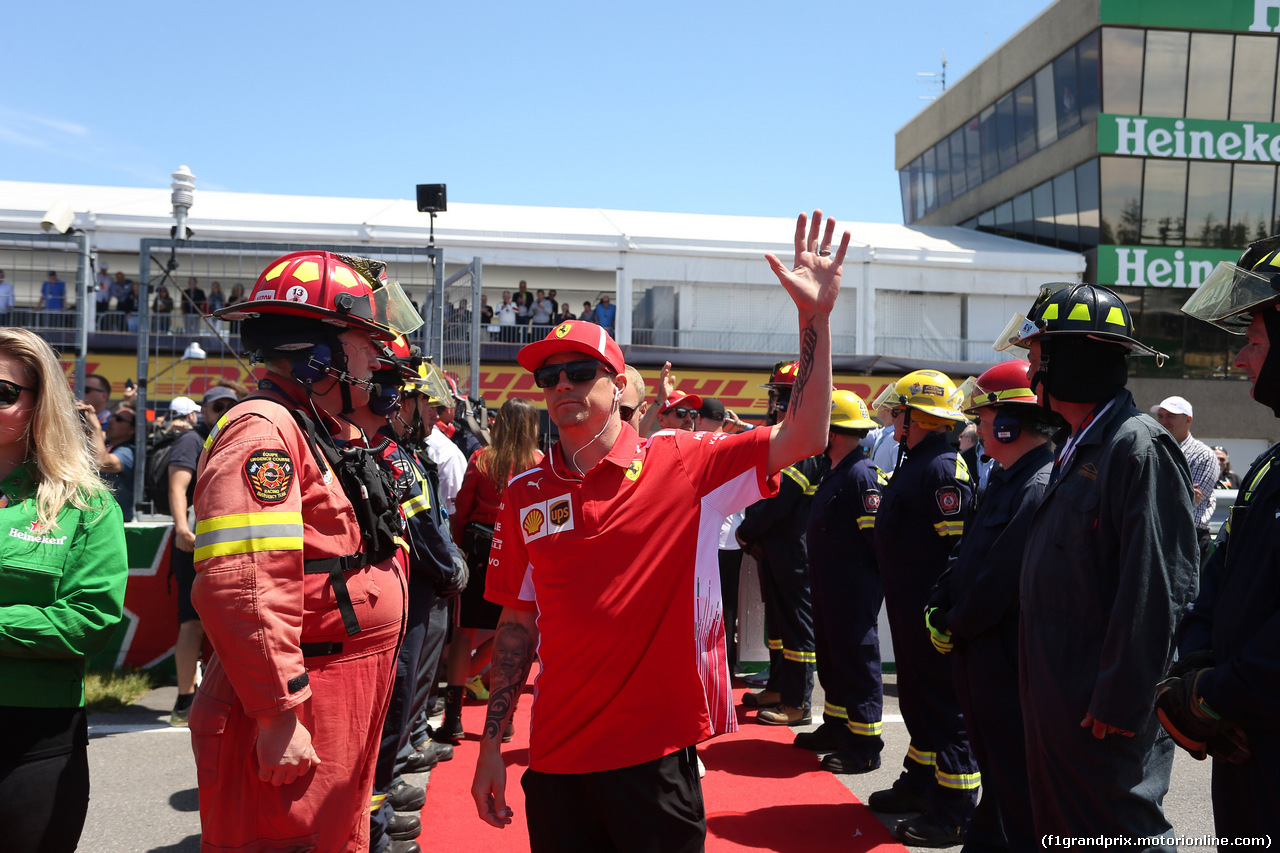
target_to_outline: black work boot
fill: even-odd
[[[434,732],[432,738],[443,743],[458,743],[465,735],[461,719],[464,690],[463,685],[449,685],[446,689],[444,719]]]

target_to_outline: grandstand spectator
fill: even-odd
[[[594,314],[595,317],[594,322],[604,328],[612,338],[614,335],[614,329],[616,314],[616,306],[612,305],[608,295],[603,295],[595,309]]]
[[[206,294],[198,285],[197,277],[189,277],[186,289],[181,294],[181,312],[184,318],[184,328],[187,333],[197,333],[201,327],[200,317],[205,314]]]
[[[4,271],[0,269],[0,326],[10,326],[12,313],[15,303],[15,298],[14,289],[12,283],[6,280]]]

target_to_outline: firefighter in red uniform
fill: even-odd
[[[309,250],[280,257],[260,276],[247,301],[218,311],[221,318],[242,321],[242,344],[267,369],[256,394],[224,415],[209,436],[197,472],[194,601],[215,651],[189,717],[199,785],[204,850],[367,851],[369,799],[375,760],[402,628],[405,602],[401,518],[394,494],[368,452],[334,445],[357,434],[349,422],[336,418],[366,404],[378,352],[373,343],[413,329],[421,322],[397,285],[387,283],[376,261]]]

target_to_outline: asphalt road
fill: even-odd
[[[85,853],[198,853],[200,831],[194,765],[187,730],[169,728],[167,722],[177,689],[168,686],[153,691],[126,712],[94,715],[90,719],[91,803],[79,850]],[[1165,808],[1177,835],[1190,838],[1213,834],[1213,819],[1209,802],[1210,762],[1197,762],[1179,749]],[[838,776],[863,803],[872,792],[890,786],[897,775],[909,741],[898,711],[894,676],[886,677],[884,738],[886,743],[882,768],[863,776]],[[815,687],[814,707],[822,708],[821,685]],[[891,828],[899,818],[884,816],[880,819]],[[796,846],[796,852],[808,850],[801,839]],[[471,771],[447,765],[448,772]]]

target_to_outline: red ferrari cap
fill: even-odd
[[[543,339],[522,347],[517,354],[517,359],[521,366],[530,371],[542,367],[551,356],[564,352],[577,352],[600,359],[617,374],[625,371],[625,361],[619,345],[602,327],[590,322],[574,320],[560,323]]]
[[[701,396],[676,391],[672,395],[662,406],[659,413],[665,413],[674,408],[682,406],[693,409],[701,409],[703,402]]]

